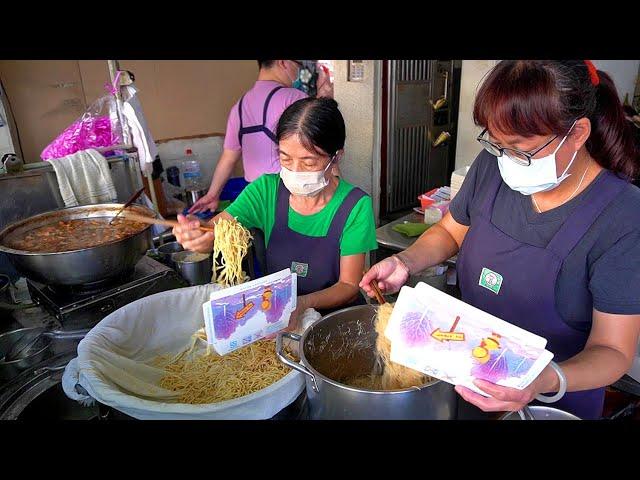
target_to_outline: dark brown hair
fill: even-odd
[[[331,157],[344,148],[346,133],[344,118],[338,108],[338,104],[334,99],[323,97],[308,97],[294,102],[282,113],[277,126],[276,135],[278,142],[293,135],[298,135],[301,143],[308,151],[322,154],[323,151]]]
[[[553,134],[564,136],[576,119],[587,117],[591,123],[591,133],[586,143],[587,152],[603,167],[632,179],[637,178],[640,173],[640,150],[627,120],[614,83],[608,74],[598,69],[596,77],[589,73],[588,60],[506,60],[500,62],[489,74],[477,94],[473,112],[474,120],[477,125],[504,133],[526,137]]]

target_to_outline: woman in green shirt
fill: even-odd
[[[264,233],[268,274],[290,267],[298,276],[298,307],[295,313],[312,308],[324,313],[354,304],[364,303],[358,285],[363,275],[366,253],[377,248],[374,219],[371,198],[362,191],[335,175],[332,166],[338,162],[343,153],[345,138],[344,120],[335,101],[328,98],[306,98],[293,103],[282,114],[276,131],[281,167],[281,173],[264,175],[246,187],[233,204],[212,220],[234,217],[247,228],[258,228]],[[180,225],[172,231],[185,249],[200,252],[212,252],[214,235],[200,231],[198,221],[178,216]],[[297,315],[293,315],[288,329],[295,329]]]

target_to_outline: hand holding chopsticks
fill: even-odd
[[[381,305],[385,304],[387,302],[384,298],[382,293],[377,284],[377,280],[373,279],[369,284],[372,289],[373,289],[377,302]],[[367,271],[364,271],[364,275],[366,275]]]

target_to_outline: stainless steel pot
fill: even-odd
[[[187,193],[187,207],[189,208],[195,204],[199,199],[206,195],[207,191],[206,189],[203,189],[199,190],[188,190]]]
[[[41,334],[41,341],[24,356],[12,361],[5,361],[5,355],[10,351],[12,346],[24,336],[40,332],[38,327],[30,327],[13,330],[0,335],[0,379],[5,380],[11,379],[18,375],[25,370],[30,368],[38,364],[46,358],[53,339],[82,339],[88,333],[89,329],[85,329],[69,331],[47,331]]]
[[[162,245],[157,248],[157,253],[160,257],[162,261],[172,268],[177,267],[173,259],[175,253],[184,251],[184,249],[180,243],[176,241],[173,241]]]
[[[363,305],[348,308],[329,314],[308,328],[302,336],[281,332],[277,337],[277,355],[284,364],[305,374],[310,413],[311,419],[435,419],[442,420],[456,418],[457,396],[452,385],[438,380],[433,381],[423,386],[404,390],[380,391],[357,388],[340,383],[339,379],[358,376],[370,373],[374,367],[376,334],[374,324],[377,306]],[[285,338],[300,342],[300,364],[285,357],[283,342]]]
[[[5,356],[14,344],[27,334],[33,330],[32,328],[22,328],[4,333],[0,335],[0,379],[4,380],[8,380],[14,377],[24,370],[37,364],[44,359],[51,342],[47,337],[38,348],[29,352],[28,356],[11,361],[5,361]]]
[[[580,418],[568,412],[554,408],[545,406],[529,406],[528,409],[531,416],[519,414],[521,412],[510,412],[500,417],[500,420],[580,420]]]
[[[191,260],[189,256],[204,256],[205,254],[196,253],[188,251],[174,253],[172,259],[176,266],[176,269],[180,274],[191,286],[200,285],[204,285],[211,282],[213,262],[211,253],[201,260]]]
[[[150,225],[135,235],[103,245],[72,251],[56,253],[36,253],[12,249],[3,244],[8,235],[21,235],[33,229],[65,220],[106,217],[113,217],[124,204],[113,204],[101,204],[67,208],[43,213],[11,224],[0,232],[0,252],[4,252],[21,275],[33,280],[50,285],[77,285],[97,282],[117,277],[134,268],[137,263],[153,245]],[[133,204],[129,209],[136,214],[155,217],[156,213],[143,206]]]

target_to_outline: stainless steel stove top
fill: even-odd
[[[140,298],[163,291],[188,286],[177,273],[168,267],[150,258],[145,256],[137,264],[134,271],[125,277],[105,283],[72,287],[60,286],[49,286],[27,279],[28,290],[33,302],[39,305],[56,320],[60,329],[65,330],[72,330],[92,327],[108,314],[117,309]]]

